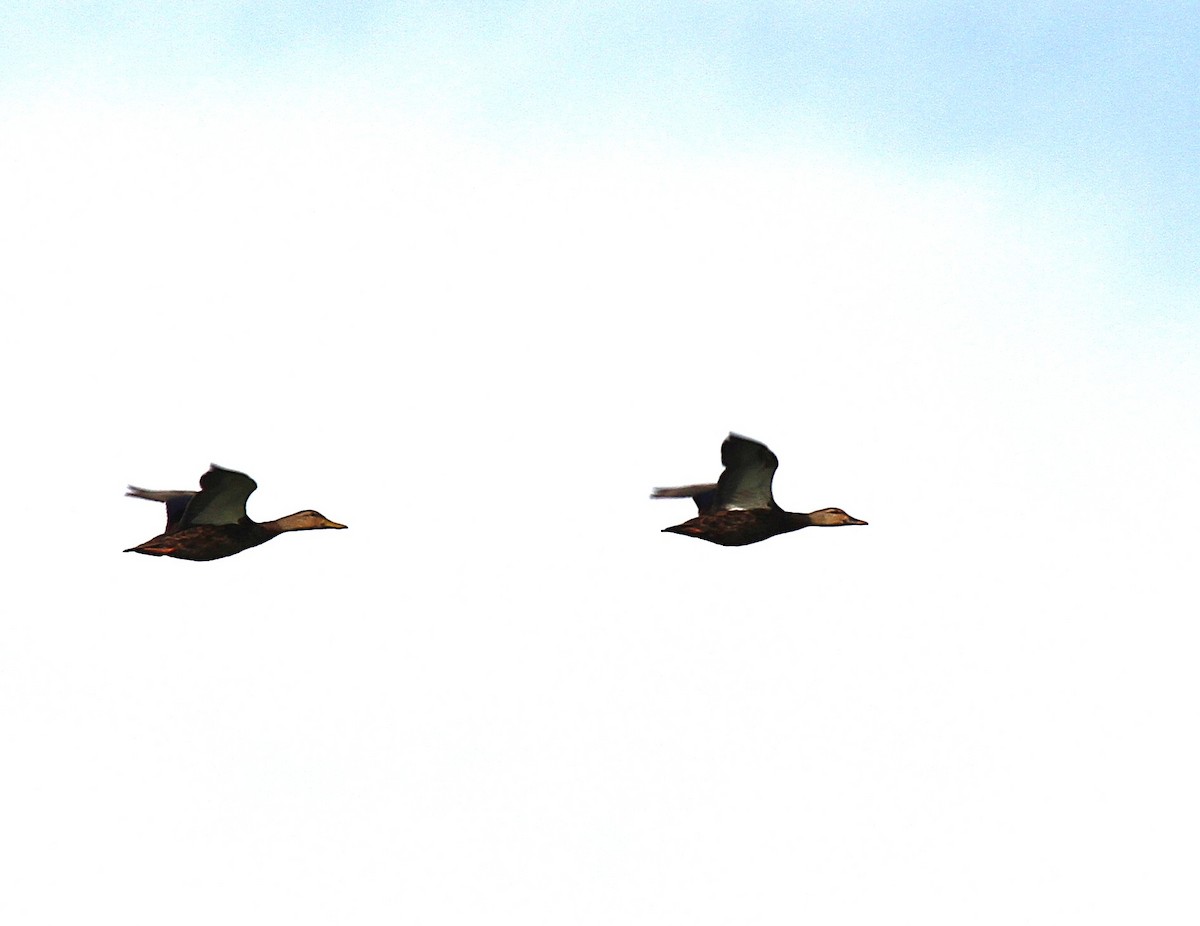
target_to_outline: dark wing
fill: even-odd
[[[722,461],[725,467],[718,483],[714,508],[726,509],[749,510],[776,507],[772,496],[772,480],[778,465],[778,458],[762,443],[731,433],[722,446]]]
[[[126,494],[129,496],[166,503],[167,523],[163,533],[171,533],[180,527],[185,509],[196,493],[188,491],[174,490],[147,490],[130,485]]]
[[[238,523],[246,518],[246,505],[248,497],[258,487],[252,478],[242,473],[214,465],[200,479],[201,489],[191,500],[182,518],[183,527],[201,524],[217,525]]]
[[[712,509],[717,493],[717,484],[699,484],[679,487],[665,488],[655,488],[652,494],[651,498],[692,498],[701,514],[705,513]]]

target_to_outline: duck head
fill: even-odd
[[[279,532],[317,529],[345,529],[347,525],[334,522],[314,510],[305,510],[283,517],[271,523]]]
[[[814,526],[866,525],[868,522],[854,518],[841,509],[837,508],[827,508],[808,514],[809,523]]]

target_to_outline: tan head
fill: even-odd
[[[828,508],[813,512],[808,515],[809,523],[814,526],[866,525],[868,522],[854,518],[839,508]]]
[[[270,522],[270,526],[279,532],[318,529],[345,529],[347,525],[334,522],[326,518],[318,512],[313,510],[304,510]]]

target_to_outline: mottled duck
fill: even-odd
[[[732,433],[722,444],[722,462],[725,468],[716,484],[701,484],[653,490],[652,498],[690,497],[696,502],[698,517],[663,530],[730,546],[747,545],[810,526],[867,525],[838,508],[828,508],[808,513],[785,512],[774,500],[772,492],[773,477],[778,466],[778,458],[763,443]]]
[[[213,465],[201,478],[199,492],[176,490],[154,491],[131,486],[126,495],[166,503],[168,525],[162,534],[125,551],[199,561],[220,559],[262,544],[284,532],[317,529],[344,529],[346,525],[333,522],[314,510],[304,510],[273,521],[260,523],[250,520],[246,513],[247,498],[258,487],[250,477],[242,473]]]

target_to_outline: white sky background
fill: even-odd
[[[829,923],[1193,922],[1196,915],[1196,705],[1197,327],[1196,24],[1183,14],[980,12],[960,19],[927,7],[525,5],[515,9],[369,6],[358,20],[333,5],[74,5],[6,13],[10,46],[0,73],[7,426],[7,600],[0,660],[4,922]],[[871,525],[854,531],[812,530],[733,550],[658,533],[692,515],[688,503],[647,500],[651,486],[715,479],[729,429],[766,441],[782,459],[775,494],[792,511],[838,504]],[[212,460],[257,478],[250,515],[264,520],[313,506],[351,530],[289,536],[226,561],[198,564],[120,554],[161,529],[162,508],[121,497],[125,484],[190,488]]]

